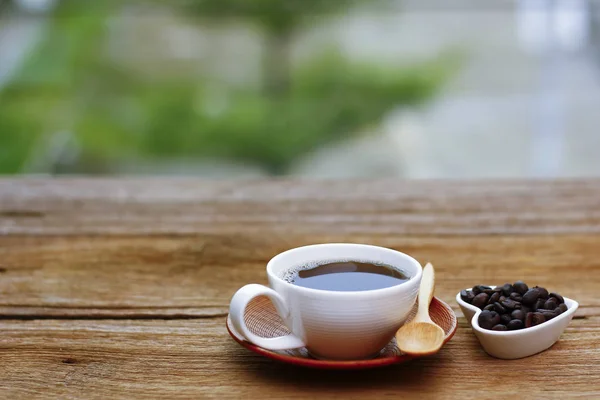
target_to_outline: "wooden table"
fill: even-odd
[[[224,398],[299,398],[313,396],[346,398],[376,396],[452,399],[495,395],[499,398],[600,398],[600,180],[464,182],[350,181],[316,182],[284,180],[260,181],[2,179],[0,187],[0,398]],[[274,254],[299,245],[333,241],[363,242],[402,250],[436,266],[438,277],[437,295],[453,306],[460,319],[456,335],[438,355],[382,369],[358,372],[328,372],[300,369],[270,361],[242,348],[229,337],[224,324],[231,295],[246,282],[266,283],[264,265]],[[519,279],[550,288],[579,301],[581,308],[559,342],[548,351],[526,359],[511,361],[496,360],[483,353],[453,298],[459,289],[479,283],[498,284]]]

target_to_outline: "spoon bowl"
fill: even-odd
[[[438,326],[433,323],[425,322],[416,322],[414,323],[410,323],[402,327],[398,332],[396,336],[398,347],[404,352],[408,354],[421,355],[425,355],[432,354],[438,351],[441,347],[443,343],[445,335],[444,331]]]
[[[443,330],[436,324],[431,319],[429,315],[429,305],[433,295],[435,284],[435,276],[433,267],[429,262],[423,270],[418,297],[418,309],[417,314],[411,322],[403,326],[397,331],[396,336],[397,345],[400,350],[407,354],[420,356],[434,354],[440,349],[443,344],[445,334]]]

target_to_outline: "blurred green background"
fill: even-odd
[[[600,176],[600,132],[600,1],[519,0],[514,2],[411,0],[0,0],[0,174],[184,175],[213,178],[245,178],[283,176],[310,178],[499,178]]]
[[[25,10],[15,2],[0,0],[0,13],[5,19],[18,17],[29,22],[43,18],[43,32],[0,86],[0,173],[116,174],[142,170],[145,164],[151,172],[168,172],[170,167],[191,171],[197,162],[235,163],[243,168],[256,168],[270,175],[286,175],[297,160],[321,147],[375,131],[387,114],[402,106],[417,106],[428,101],[457,69],[458,57],[450,51],[422,60],[389,61],[371,58],[351,59],[335,44],[316,38],[323,45],[310,47],[300,56],[294,55],[294,46],[302,33],[358,7],[386,7],[377,0],[359,2],[350,0],[227,0],[143,1],[77,0],[39,1],[38,8]],[[252,64],[244,54],[224,54],[218,50],[184,55],[185,63],[161,54],[179,50],[190,53],[188,42],[204,34],[208,42],[228,31],[251,36],[259,54],[258,62]],[[152,33],[164,28],[166,17],[171,25],[185,27],[182,42],[161,43],[152,39]],[[247,73],[233,79],[218,72],[235,63],[242,67],[249,64]]]

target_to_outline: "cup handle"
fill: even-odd
[[[236,330],[244,336],[247,340],[260,347],[270,350],[286,350],[304,347],[305,343],[300,338],[293,334],[272,338],[266,338],[258,336],[251,332],[246,325],[244,318],[245,309],[251,300],[256,297],[263,295],[268,297],[273,303],[278,313],[284,321],[287,321],[289,314],[289,310],[283,298],[274,290],[265,286],[257,284],[249,284],[239,289],[234,295],[231,301],[229,314],[232,322]]]

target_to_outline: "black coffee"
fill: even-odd
[[[318,265],[313,268],[300,268],[292,273],[287,280],[292,284],[308,288],[335,291],[362,291],[380,289],[397,285],[410,279],[410,277],[397,269],[387,265],[353,261],[344,261],[340,262],[331,262]]]

